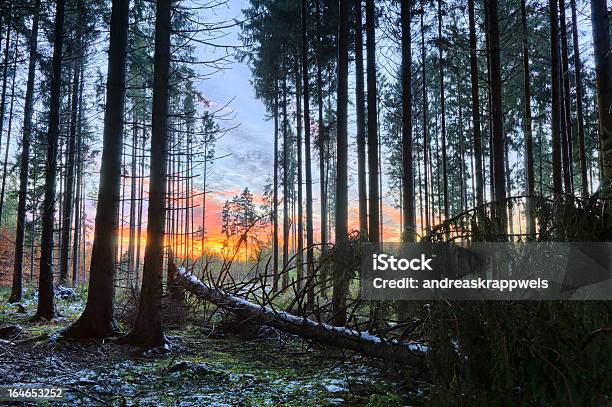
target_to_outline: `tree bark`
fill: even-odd
[[[357,155],[358,198],[359,206],[359,226],[361,239],[368,240],[368,210],[367,203],[368,195],[366,179],[367,175],[366,162],[366,136],[364,76],[363,46],[362,7],[362,0],[354,0],[355,27],[355,92],[356,114],[356,133]]]
[[[308,9],[307,0],[301,0],[301,9],[302,23],[301,27],[302,37],[302,71],[303,89],[304,133],[306,192],[306,219],[307,271],[308,281],[313,281],[314,277],[314,255],[313,251],[314,247],[313,224],[312,188],[311,149],[310,95],[309,76],[309,65],[308,58],[309,54],[307,30],[308,24]],[[311,309],[314,304],[314,292],[310,283],[307,294],[307,304]]]
[[[532,198],[535,194],[535,182],[534,173],[533,150],[532,121],[531,108],[530,74],[529,63],[529,50],[527,21],[526,0],[521,0],[522,45],[523,73],[523,85],[524,113],[523,122],[525,145],[525,168],[526,190],[527,197],[526,204],[526,231],[529,236],[533,236],[536,232],[535,225],[535,217]]]
[[[446,131],[446,117],[445,94],[444,67],[444,63],[442,47],[442,0],[438,0],[438,57],[439,81],[441,121],[441,150],[442,156],[441,160],[442,168],[443,198],[444,219],[449,219],[449,207],[448,184],[447,164]]]
[[[430,212],[433,217],[433,211],[430,211],[430,202],[429,196],[430,184],[430,172],[429,157],[428,124],[428,110],[427,91],[426,68],[426,52],[424,34],[425,30],[424,21],[424,13],[421,13],[420,18],[421,50],[422,99],[423,140],[424,180],[425,218],[425,226],[428,231],[430,229],[431,223]],[[420,5],[422,10],[424,8],[424,0],[421,0]]]
[[[563,145],[563,173],[565,192],[568,194],[573,194],[573,129],[571,117],[570,85],[568,53],[567,38],[567,29],[565,7],[565,0],[559,0],[560,20],[561,60],[561,75],[563,98],[563,120],[565,124],[565,130],[562,135]]]
[[[279,108],[278,103],[278,80],[275,78],[274,113],[274,168],[273,191],[273,273],[273,284],[272,288],[273,292],[277,292],[278,290],[279,241],[278,230],[278,183],[279,172],[278,145],[279,132],[278,130],[279,122],[278,118],[279,114],[278,109]]]
[[[10,53],[10,41],[12,25],[12,2],[9,6],[6,36],[5,43],[3,63],[2,86],[2,90],[0,100],[0,146],[2,145],[3,133],[6,105],[6,92],[8,80],[9,55]],[[1,221],[4,207],[4,199],[0,199],[0,219]]]
[[[148,211],[147,238],[145,253],[143,277],[138,314],[133,330],[123,339],[127,342],[149,346],[161,346],[166,341],[161,322],[159,310],[162,291],[162,273],[164,253],[164,236],[165,232],[167,175],[168,133],[169,72],[170,62],[171,0],[157,0],[156,7],[153,97],[149,204]]]
[[[296,263],[297,261],[296,274],[297,278],[296,285],[299,292],[303,283],[303,266],[304,261],[303,250],[304,238],[303,215],[303,171],[302,148],[302,86],[300,71],[300,64],[296,58],[295,67],[296,99],[296,110],[297,137],[296,141],[297,157],[297,244]]]
[[[479,88],[478,83],[478,68],[477,51],[476,28],[475,17],[474,0],[468,0],[469,28],[470,60],[471,98],[473,130],[473,145],[475,168],[474,172],[475,184],[476,205],[480,207],[484,202],[484,181],[482,155],[481,125],[480,110]]]
[[[239,297],[226,293],[219,289],[210,287],[188,273],[183,269],[179,269],[177,274],[179,282],[188,290],[200,298],[210,302],[221,308],[231,311],[245,320],[253,321],[260,324],[271,326],[286,332],[327,345],[355,351],[367,356],[384,360],[395,363],[401,363],[421,368],[425,368],[424,349],[418,345],[405,343],[394,340],[386,340],[366,332],[357,332],[341,326],[333,326],[290,314],[286,312],[272,310],[271,308],[251,303]]]
[[[556,197],[560,197],[562,193],[562,166],[561,135],[560,131],[561,115],[560,82],[560,65],[559,50],[558,27],[557,0],[549,0],[549,6],[551,33],[551,97],[552,101],[551,114],[551,128],[552,134],[551,136],[552,148],[553,192]]]
[[[489,1],[487,9],[488,17],[490,66],[491,80],[490,86],[491,94],[492,140],[494,180],[495,199],[498,203],[496,206],[496,216],[498,220],[498,233],[505,236],[507,228],[507,216],[505,203],[506,193],[506,181],[504,160],[505,152],[505,141],[503,123],[502,86],[500,58],[500,44],[498,22],[498,4],[497,0]]]
[[[612,56],[610,49],[609,16],[606,0],[591,0],[591,10],[595,62],[598,115],[599,119],[600,148],[600,152],[602,159],[602,184],[600,188],[608,197],[612,188],[612,88]]]
[[[578,37],[576,7],[576,0],[570,0],[572,16],[573,57],[574,62],[576,89],[576,108],[577,132],[579,148],[580,173],[582,198],[587,198],[589,195],[589,184],[587,176],[587,166],[585,148],[584,122],[583,103],[582,72]]]
[[[374,0],[366,0],[366,42],[367,76],[367,130],[368,158],[369,218],[368,237],[370,242],[380,242],[379,190],[378,169],[378,150],[377,99],[376,55],[375,34],[375,7]]]
[[[130,176],[130,191],[129,232],[128,255],[128,264],[127,271],[129,278],[130,284],[133,285],[132,278],[132,273],[137,272],[134,267],[135,257],[135,247],[137,243],[136,238],[136,202],[137,180],[138,176],[137,171],[137,156],[138,134],[138,128],[139,124],[137,120],[135,112],[132,112],[132,138],[131,155]],[[189,207],[191,205],[185,205]]]
[[[114,296],[115,256],[118,210],[120,196],[121,166],[123,139],[123,121],[126,86],[126,61],[129,0],[113,0],[112,4],[106,99],[103,136],[103,147],[100,174],[100,182],[95,221],[94,238],[91,257],[88,294],[85,310],[78,320],[64,331],[64,336],[76,338],[101,338],[114,335],[117,330],[114,318],[113,300]],[[155,182],[151,182],[152,190],[154,188]]]
[[[402,49],[402,154],[402,184],[403,218],[403,241],[412,242],[416,240],[415,207],[413,166],[412,113],[412,100],[411,77],[412,62],[411,43],[411,26],[410,22],[411,16],[410,3],[402,0],[401,5],[401,21],[402,35],[401,39]]]
[[[317,40],[317,96],[318,118],[318,136],[319,158],[319,175],[320,197],[321,250],[324,254],[327,248],[328,234],[327,194],[326,171],[327,151],[326,133],[324,128],[323,107],[323,87],[321,59],[322,55],[321,20],[321,13],[320,6],[321,0],[317,0],[317,8],[316,12],[317,16],[316,27],[319,34]]]
[[[286,75],[283,78],[283,269],[286,269],[289,262],[289,239],[290,235],[289,224],[289,179],[288,175],[289,165],[289,144],[287,116],[287,92]],[[283,273],[282,282],[282,288],[285,289],[289,286],[288,273]]]
[[[32,27],[28,43],[29,52],[28,73],[25,98],[24,103],[23,124],[22,147],[20,155],[20,164],[18,202],[15,245],[14,265],[12,287],[9,302],[13,303],[21,301],[22,296],[23,268],[23,261],[25,234],[26,210],[30,154],[30,150],[32,131],[33,97],[34,93],[38,36],[40,0],[36,0],[34,6],[34,13],[32,19]]]
[[[76,158],[77,172],[75,200],[74,210],[75,214],[73,248],[72,271],[72,280],[75,285],[78,283],[80,258],[79,247],[80,249],[81,231],[81,207],[83,190],[82,179],[83,164],[82,149],[83,145],[82,136],[83,106],[83,81],[84,75],[81,67],[80,74],[78,117],[77,142],[76,150],[77,154]],[[85,260],[83,256],[83,262]]]
[[[69,251],[70,247],[74,182],[75,174],[76,134],[78,105],[79,83],[80,76],[79,71],[79,62],[75,60],[73,71],[70,108],[71,106],[71,115],[69,133],[68,158],[65,176],[65,186],[61,225],[61,235],[62,233],[60,252],[60,284],[64,286],[68,284],[69,264]],[[76,50],[80,45],[78,41],[77,40]]]
[[[346,295],[348,287],[347,264],[347,256],[343,255],[345,250],[348,250],[348,178],[347,174],[348,160],[348,56],[349,21],[351,6],[351,0],[339,0],[338,46],[337,97],[337,161],[336,165],[335,240],[337,248],[335,259],[334,279],[332,309],[334,324],[341,326],[346,323]]]
[[[53,281],[53,261],[55,198],[56,189],[57,155],[59,134],[61,75],[64,28],[65,0],[56,0],[56,13],[54,25],[54,34],[49,106],[49,122],[46,140],[45,191],[42,212],[41,251],[40,264],[38,305],[35,318],[52,319],[55,315]]]

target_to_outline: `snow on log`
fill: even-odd
[[[333,326],[290,314],[282,311],[276,311],[271,308],[252,303],[244,299],[207,285],[194,276],[186,272],[182,267],[177,270],[177,280],[189,291],[198,297],[236,314],[241,317],[323,344],[350,350],[357,352],[366,356],[424,368],[426,347],[418,344],[401,342],[396,340],[383,340],[379,337],[365,332],[360,332],[343,327]]]

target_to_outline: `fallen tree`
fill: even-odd
[[[210,302],[221,308],[232,312],[242,318],[268,326],[323,344],[354,351],[366,356],[418,367],[424,367],[426,348],[421,345],[394,340],[384,340],[367,332],[361,332],[342,327],[333,326],[295,315],[282,311],[275,310],[269,307],[256,304],[234,295],[228,293],[218,288],[209,286],[180,267],[176,273],[177,281],[188,291],[200,298]]]

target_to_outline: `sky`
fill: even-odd
[[[273,175],[273,151],[274,133],[273,120],[268,120],[263,102],[256,98],[249,66],[232,58],[232,63],[224,70],[215,73],[210,79],[204,80],[197,87],[206,98],[211,100],[211,110],[223,108],[224,113],[229,113],[232,119],[220,121],[221,126],[232,129],[217,142],[216,155],[223,158],[215,162],[210,177],[210,185],[207,206],[207,221],[210,235],[219,233],[221,225],[221,209],[224,202],[237,194],[247,186],[254,195],[256,200],[260,199],[267,179]],[[248,7],[249,0],[228,0],[225,4],[215,8],[214,21],[242,20],[242,10]],[[349,174],[351,187],[349,193],[350,206],[349,223],[356,226],[358,217],[357,208],[356,174]],[[312,166],[313,184],[314,228],[318,228],[319,187],[317,158]],[[385,204],[383,217],[391,227],[385,235],[392,238],[397,229],[399,212]],[[207,47],[199,47],[197,53],[198,60],[211,60],[223,55],[226,51]],[[226,35],[218,42],[241,45],[240,28],[236,26],[225,30]],[[354,145],[350,145],[348,149],[355,150]],[[313,151],[313,160],[317,157]],[[315,236],[320,232],[315,230]]]

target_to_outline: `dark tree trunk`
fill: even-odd
[[[76,150],[77,154],[76,158],[77,172],[75,200],[74,210],[75,214],[74,228],[72,272],[72,280],[75,285],[78,284],[80,256],[79,250],[80,246],[81,232],[81,206],[83,189],[82,184],[83,159],[82,154],[82,131],[83,109],[83,80],[84,76],[83,71],[83,67],[81,67],[80,74],[78,117],[77,142]]]
[[[303,218],[303,179],[302,140],[302,102],[301,98],[302,94],[302,86],[300,72],[300,64],[296,59],[295,68],[296,98],[297,118],[296,116],[297,132],[296,146],[297,152],[297,247],[296,260],[297,264],[296,271],[297,279],[296,284],[299,292],[303,284],[303,245],[304,241]]]
[[[94,236],[91,259],[88,294],[85,310],[78,320],[64,332],[65,336],[77,338],[100,338],[113,335],[116,331],[113,303],[114,291],[115,258],[118,206],[120,197],[121,165],[123,138],[123,120],[126,85],[126,60],[129,0],[113,0],[112,6],[105,115],[104,119],[103,146],[100,174],[100,182],[97,205]],[[151,189],[160,184],[152,180]]]
[[[138,314],[134,329],[125,337],[126,342],[141,344],[147,346],[157,346],[163,344],[166,340],[163,331],[159,310],[162,288],[162,273],[164,253],[164,230],[166,214],[166,206],[168,135],[169,68],[170,64],[171,0],[159,0],[156,5],[155,42],[152,120],[150,187],[147,230],[147,242],[145,250],[144,269]]]
[[[403,237],[403,241],[413,242],[416,238],[415,213],[415,200],[414,193],[412,137],[412,105],[411,72],[412,59],[411,48],[411,29],[410,24],[411,14],[409,2],[401,1],[402,53],[402,185],[403,219],[404,224]]]
[[[438,47],[439,57],[438,61],[439,75],[441,123],[441,150],[442,156],[441,160],[442,168],[443,197],[444,207],[443,206],[445,220],[449,217],[449,206],[448,185],[447,162],[446,135],[446,120],[445,97],[444,64],[442,45],[442,0],[438,0]]]
[[[536,232],[535,225],[535,215],[533,211],[533,205],[532,198],[535,194],[535,182],[534,173],[533,150],[532,124],[531,105],[530,77],[529,60],[529,51],[527,21],[526,0],[521,0],[522,41],[523,77],[523,85],[524,113],[523,122],[525,145],[525,165],[526,193],[528,197],[526,203],[526,212],[527,234],[532,235]]]
[[[370,242],[378,242],[380,239],[379,199],[378,160],[378,147],[377,103],[376,53],[375,36],[375,7],[374,0],[366,0],[366,31],[367,75],[367,114],[368,144],[369,214],[369,218],[368,237]]]
[[[612,55],[610,51],[609,16],[606,0],[591,0],[592,25],[595,61],[598,112],[599,118],[600,152],[602,159],[602,186],[599,188],[609,194],[612,189],[612,109]]]
[[[361,239],[367,240],[368,236],[368,213],[367,202],[368,196],[366,178],[366,137],[365,106],[363,44],[362,11],[362,0],[354,0],[355,26],[355,73],[356,123],[357,163],[358,191],[359,213],[359,226]]]
[[[313,226],[312,187],[311,153],[310,102],[309,69],[308,57],[309,53],[307,32],[308,22],[308,9],[307,0],[301,0],[301,9],[302,23],[301,27],[302,37],[302,64],[303,94],[304,100],[303,104],[304,118],[304,133],[306,192],[306,216],[307,274],[309,283],[314,280],[314,256],[313,249],[314,243]],[[309,284],[307,294],[307,304],[311,309],[314,304],[314,293],[312,288],[312,284]]]
[[[283,78],[283,269],[286,269],[289,262],[289,239],[290,235],[289,224],[289,179],[288,175],[289,163],[289,144],[287,116],[287,92],[286,75]],[[284,272],[282,279],[282,288],[285,289],[289,286],[288,273]]]
[[[339,326],[344,326],[346,322],[346,296],[348,287],[347,266],[346,260],[348,256],[343,255],[348,248],[348,178],[347,174],[348,160],[348,54],[349,22],[351,6],[351,0],[339,0],[338,46],[337,97],[337,151],[335,219],[335,230],[336,248],[332,310],[334,323]],[[370,237],[375,233],[370,226]],[[367,0],[371,5],[373,9],[373,0]]]
[[[585,148],[584,122],[583,103],[582,72],[578,37],[576,7],[576,0],[570,0],[572,16],[573,57],[574,62],[576,89],[576,107],[577,133],[579,149],[580,171],[581,187],[582,197],[587,198],[589,194],[589,185],[587,175],[587,166]]]
[[[327,197],[328,145],[326,138],[326,132],[324,127],[323,108],[323,93],[322,64],[321,60],[323,47],[322,48],[321,26],[321,0],[317,0],[316,5],[316,13],[317,17],[316,24],[318,34],[317,43],[317,65],[316,69],[317,83],[318,130],[319,168],[320,206],[320,226],[321,253],[326,253],[327,249],[328,235],[328,228]],[[326,284],[328,277],[326,268],[322,269],[320,278],[323,287],[321,293],[325,298],[327,295]]]
[[[70,108],[71,115],[69,133],[68,158],[65,176],[65,186],[62,215],[61,226],[60,269],[60,284],[64,286],[68,284],[69,265],[69,254],[71,235],[72,212],[73,206],[73,195],[75,172],[76,137],[79,85],[79,62],[75,60],[73,71]],[[77,40],[76,50],[80,47]]]
[[[128,266],[127,271],[129,278],[130,285],[133,286],[133,273],[135,273],[134,262],[136,239],[136,192],[138,187],[137,182],[138,175],[137,172],[137,160],[138,128],[139,124],[135,114],[133,111],[132,118],[132,144],[131,149],[130,190],[129,234],[128,251]],[[188,203],[187,207],[191,207]]]
[[[506,191],[506,183],[504,159],[505,153],[505,142],[503,124],[502,95],[502,86],[500,56],[500,44],[498,22],[498,5],[497,0],[493,0],[489,2],[487,9],[488,15],[490,70],[491,77],[490,82],[492,127],[492,141],[495,199],[498,203],[496,206],[496,216],[498,220],[498,233],[503,236],[506,232],[507,226],[507,217],[505,205]]]
[[[47,146],[45,172],[45,190],[42,213],[41,252],[40,264],[38,305],[35,318],[43,318],[49,320],[55,316],[53,283],[53,260],[55,197],[56,188],[57,154],[59,134],[61,76],[64,29],[65,0],[56,0],[56,13],[54,27],[54,36],[49,106],[50,106],[48,131],[46,140]]]
[[[39,27],[39,14],[40,0],[36,0],[34,6],[34,12],[32,22],[32,28],[28,44],[29,52],[28,73],[25,98],[24,102],[22,147],[20,158],[19,186],[15,246],[15,254],[11,295],[8,301],[12,303],[21,301],[22,295],[24,242],[25,238],[25,224],[27,197],[28,178],[30,154],[30,147],[32,132],[32,125],[33,99],[34,92],[36,67],[38,27]]]
[[[274,110],[274,167],[273,190],[273,272],[273,285],[272,289],[274,293],[278,291],[278,275],[279,255],[278,222],[278,179],[279,175],[278,144],[279,133],[278,128],[279,124],[278,115],[279,117],[278,107],[278,81],[276,78],[275,81]]]
[[[142,224],[144,189],[145,161],[146,141],[147,141],[146,132],[146,126],[143,126],[142,138],[140,163],[140,172],[139,170],[140,177],[137,226],[137,238],[136,255],[135,253],[136,261],[135,267],[136,273],[136,285],[139,286],[139,280],[141,257],[141,248]],[[203,193],[202,195],[203,203],[202,228],[204,234],[205,232],[204,224],[206,216],[205,206],[206,198],[206,180],[204,180],[203,187]],[[204,170],[206,171],[206,165],[207,161],[205,160]],[[143,115],[142,122],[144,123],[146,119]]]
[[[11,82],[11,92],[9,109],[7,135],[3,165],[2,179],[0,191],[0,202],[4,202],[6,189],[6,180],[8,172],[8,162],[11,138],[12,134],[12,124],[14,116],[13,114],[14,110],[15,92],[17,69],[17,64],[19,37],[18,33],[16,33],[14,42]],[[2,219],[2,215],[0,212],[0,222]]]
[[[573,138],[572,133],[570,90],[569,65],[568,59],[567,32],[565,8],[565,0],[559,0],[560,22],[561,58],[561,75],[562,97],[562,123],[564,127],[562,134],[563,156],[563,175],[565,192],[568,194],[573,194],[573,153],[572,142]]]
[[[8,74],[11,32],[12,26],[12,2],[8,11],[9,15],[7,23],[3,63],[2,86],[2,90],[0,100],[0,147],[2,144],[4,123],[6,106],[6,93],[9,75]],[[0,222],[1,222],[5,203],[3,197],[0,200]],[[4,171],[3,180],[6,175],[6,168]],[[7,144],[7,152],[8,150],[8,142]]]
[[[427,91],[426,68],[426,52],[424,34],[425,30],[424,23],[424,13],[421,13],[420,19],[421,43],[421,63],[422,85],[422,95],[423,135],[424,185],[425,213],[425,226],[428,231],[431,225],[429,192],[430,188],[430,171],[429,158],[428,123],[428,110]],[[424,6],[424,0],[421,0],[421,10]]]
[[[561,140],[560,126],[561,122],[560,76],[560,65],[559,50],[558,27],[557,0],[549,0],[549,6],[551,33],[551,97],[552,101],[551,114],[551,128],[553,184],[553,192],[556,197],[560,197],[562,193]]]
[[[473,146],[475,166],[474,170],[476,203],[478,207],[484,204],[484,181],[482,157],[481,123],[480,112],[480,105],[478,79],[477,44],[476,37],[476,28],[474,4],[474,0],[468,0],[469,28],[470,61],[471,98],[473,130]]]

